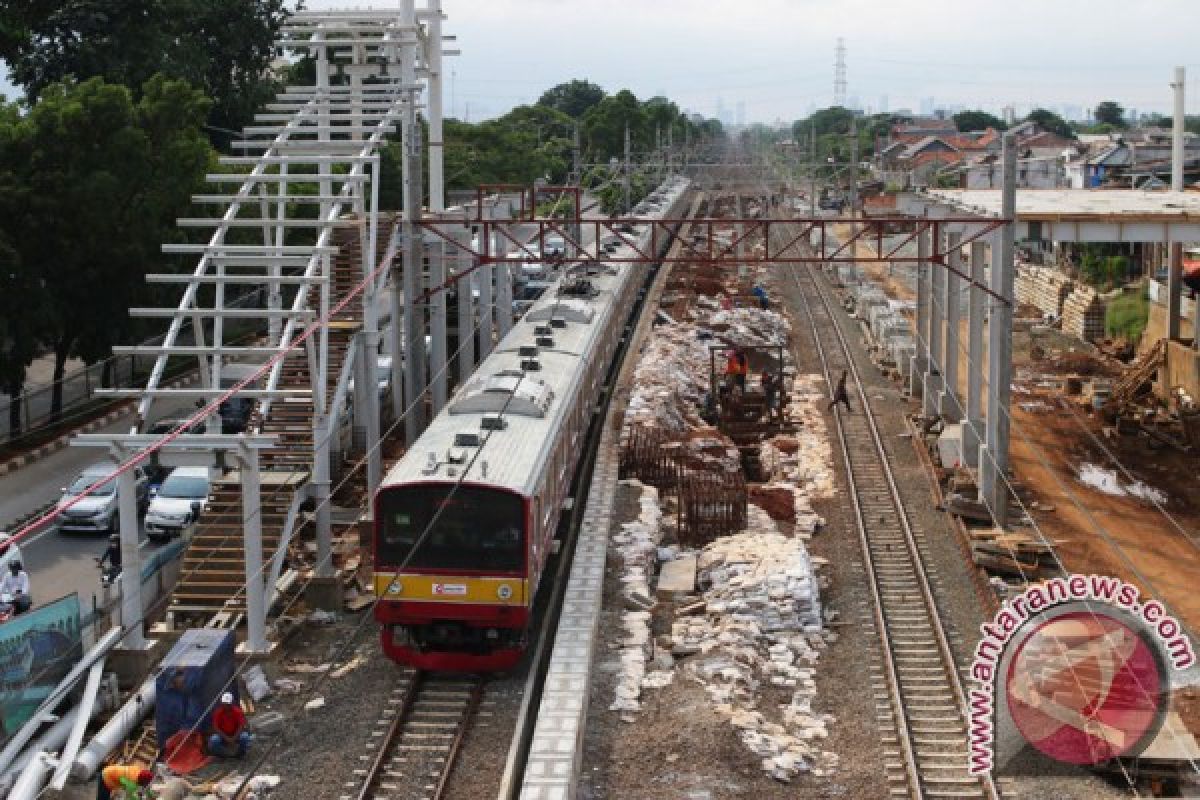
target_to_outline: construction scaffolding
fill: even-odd
[[[197,463],[238,469],[215,484],[213,498],[191,540],[167,620],[235,625],[249,617],[251,651],[267,649],[264,623],[292,541],[304,521],[300,506],[310,501],[317,548],[313,570],[316,582],[333,580],[331,480],[336,452],[349,447],[338,440],[344,416],[352,412],[367,462],[366,490],[372,493],[381,479],[380,416],[376,369],[380,346],[380,301],[391,282],[392,385],[398,388],[404,359],[400,329],[414,323],[410,300],[419,268],[391,216],[380,213],[381,152],[387,137],[401,131],[406,150],[421,154],[417,110],[424,96],[439,119],[430,123],[430,177],[435,207],[441,207],[441,7],[436,0],[418,13],[412,0],[404,0],[399,11],[297,12],[283,25],[280,47],[315,60],[315,85],[287,87],[231,145],[241,154],[221,157],[222,172],[206,176],[210,183],[235,189],[194,196],[195,202],[213,213],[178,220],[181,227],[211,230],[206,243],[163,245],[164,254],[199,258],[191,272],[148,275],[149,282],[182,285],[183,294],[174,308],[131,308],[133,316],[170,320],[163,343],[116,348],[118,353],[154,357],[155,364],[144,388],[108,390],[109,396],[138,398],[138,421],[127,434],[80,437],[80,445],[105,446],[118,463],[161,455],[165,463]],[[161,415],[162,401],[195,400],[199,410],[163,440],[140,433]],[[199,386],[166,389],[163,378],[172,359],[194,359],[199,365]],[[121,503],[124,574],[139,574],[136,509],[128,526]],[[250,343],[230,342],[224,326],[231,319],[260,320],[262,335]],[[171,445],[182,429],[198,424],[206,429],[201,448]],[[129,604],[127,646],[144,647],[139,610]],[[265,307],[233,307],[237,296],[247,290],[265,291]],[[235,432],[227,410],[232,402],[254,405]],[[410,234],[421,213],[419,202],[405,214]],[[405,184],[412,183],[412,164],[405,160]],[[399,390],[392,392],[397,408],[405,401]],[[394,268],[402,251],[405,271]]]

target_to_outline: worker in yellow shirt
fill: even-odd
[[[127,790],[137,791],[152,784],[153,773],[139,764],[132,765],[115,765],[103,768],[97,780],[97,800],[112,800],[114,791],[120,789],[126,789],[126,797],[140,797],[140,794],[132,794]]]

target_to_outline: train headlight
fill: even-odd
[[[507,584],[501,584],[497,591],[498,597],[502,600],[507,601],[512,597],[513,593],[512,587]]]
[[[401,594],[402,590],[402,584],[398,581],[392,581],[389,585],[387,589],[388,594],[397,595]]]

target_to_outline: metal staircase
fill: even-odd
[[[150,282],[180,285],[183,293],[176,307],[131,309],[131,315],[170,320],[162,345],[117,348],[117,352],[153,357],[156,362],[145,387],[107,392],[139,399],[137,426],[127,434],[104,436],[112,454],[124,459],[149,446],[161,447],[162,464],[202,461],[226,467],[184,556],[179,582],[168,604],[169,620],[175,624],[234,624],[247,617],[249,649],[265,648],[265,622],[294,532],[301,528],[316,533],[319,577],[332,577],[330,495],[335,455],[340,413],[349,406],[351,376],[364,376],[355,413],[369,417],[378,411],[372,345],[378,336],[372,311],[385,285],[396,249],[393,220],[378,209],[381,149],[401,120],[413,116],[424,84],[415,77],[417,65],[428,63],[429,42],[408,2],[401,11],[300,12],[289,17],[279,46],[314,58],[316,85],[286,88],[231,145],[244,154],[221,157],[224,171],[206,176],[210,184],[235,187],[193,197],[209,214],[178,220],[181,227],[211,230],[206,242],[163,245],[164,253],[198,258],[191,271],[147,276]],[[138,432],[162,415],[162,401],[198,400],[209,432],[190,441],[204,445],[180,456],[185,440],[165,444]],[[246,434],[222,435],[218,406],[236,384],[238,395],[256,403]],[[201,379],[198,386],[171,389],[162,384],[168,360],[195,359]],[[251,344],[231,342],[225,334],[226,319],[264,319],[267,336]],[[262,287],[268,299],[265,308],[232,307],[235,293]]]

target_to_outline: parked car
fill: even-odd
[[[102,483],[71,507],[63,510],[59,522],[60,531],[119,532],[117,478]],[[110,463],[100,463],[85,468],[72,483],[62,489],[63,495],[59,502],[60,508],[75,500],[89,487],[113,473],[115,467]],[[139,514],[145,510],[148,496],[149,478],[143,467],[134,467],[135,488],[137,496],[137,507]]]
[[[208,467],[180,466],[172,471],[151,498],[145,521],[146,534],[149,539],[156,542],[161,542],[180,534],[184,528],[196,521],[206,506],[211,492],[211,475]]]

